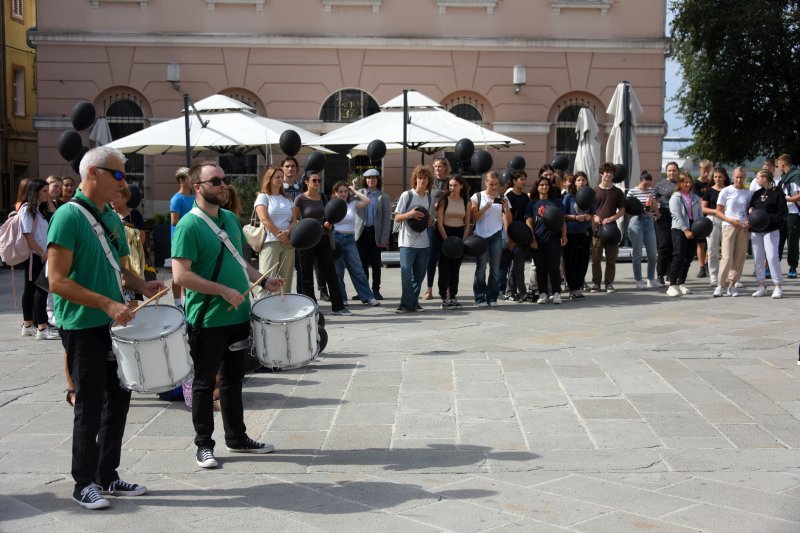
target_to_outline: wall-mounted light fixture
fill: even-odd
[[[512,76],[514,88],[514,94],[519,94],[522,86],[526,84],[526,65],[514,65],[513,68],[513,76]]]
[[[180,65],[176,63],[171,63],[167,65],[167,81],[171,83],[172,88],[177,91],[181,90],[180,89]]]

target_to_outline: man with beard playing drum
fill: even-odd
[[[247,435],[243,417],[242,382],[250,332],[248,286],[262,277],[260,272],[241,259],[244,238],[240,223],[234,214],[220,207],[228,202],[230,181],[216,163],[204,160],[196,163],[190,168],[188,180],[195,194],[195,204],[190,213],[178,222],[172,245],[174,280],[186,289],[185,309],[190,348],[195,372],[192,390],[192,419],[195,430],[196,462],[201,468],[216,468],[218,464],[213,452],[215,443],[212,437],[214,427],[213,394],[217,374],[220,370],[220,401],[226,446],[230,452],[263,454],[275,450],[272,444],[257,442]],[[262,287],[272,292],[280,290],[285,280],[280,277],[262,280]]]

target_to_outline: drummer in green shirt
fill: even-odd
[[[195,194],[195,204],[192,210],[177,223],[172,243],[172,263],[175,282],[186,289],[185,307],[191,354],[194,364],[194,379],[192,387],[192,418],[195,430],[196,462],[201,468],[216,468],[218,464],[213,452],[215,443],[212,437],[214,427],[213,394],[217,374],[220,370],[220,404],[227,450],[240,453],[268,453],[274,450],[273,445],[255,441],[247,435],[243,417],[242,382],[250,332],[248,286],[262,277],[260,272],[241,259],[244,236],[237,217],[231,212],[220,207],[228,202],[230,181],[216,163],[203,160],[190,167],[188,181]],[[278,291],[285,281],[281,278],[272,278],[261,282],[264,288],[273,292]],[[220,228],[227,235],[227,246],[218,235]]]

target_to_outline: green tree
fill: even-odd
[[[762,155],[771,155],[788,152],[800,161],[800,29],[800,0],[675,0],[672,5],[675,15],[671,26],[675,58],[682,67],[685,82],[677,94],[678,110],[693,130],[695,141],[692,151],[702,157],[725,163],[736,163]]]

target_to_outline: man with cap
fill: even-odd
[[[366,186],[358,191],[366,195],[370,200],[369,204],[357,210],[356,215],[355,234],[356,242],[365,276],[370,280],[369,269],[372,268],[372,291],[376,300],[384,299],[379,290],[381,279],[381,249],[388,249],[391,225],[391,201],[389,196],[382,191],[382,180],[378,169],[369,169],[362,175]],[[358,180],[354,180],[354,188]]]

